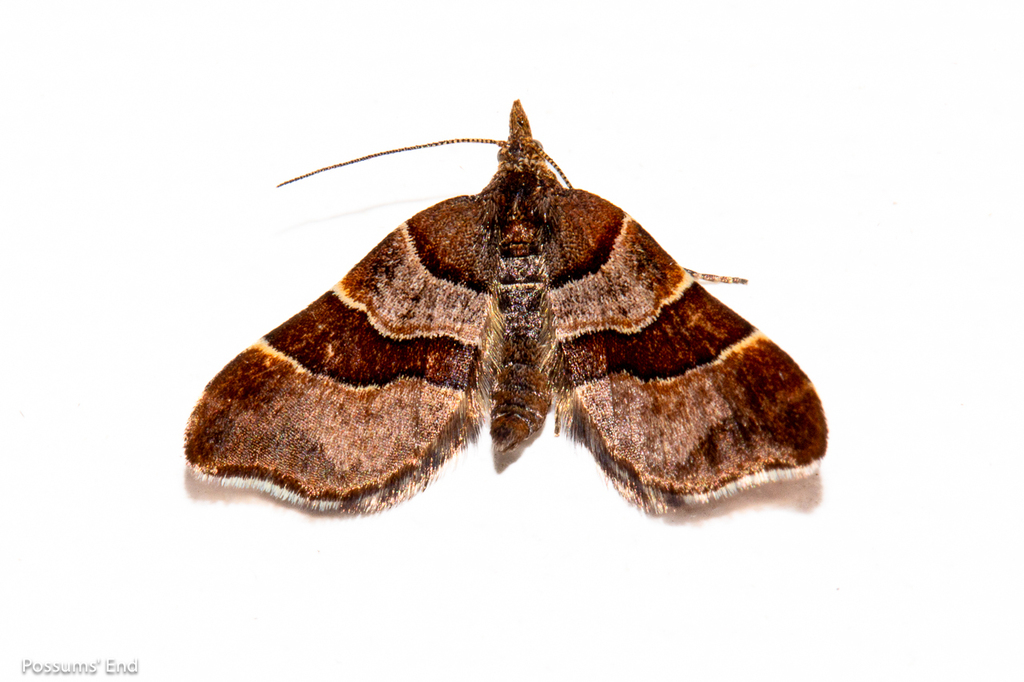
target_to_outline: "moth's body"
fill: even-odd
[[[376,512],[425,488],[445,461],[475,438],[488,413],[496,451],[515,451],[540,430],[554,401],[558,425],[591,450],[608,478],[627,499],[649,511],[661,511],[687,502],[706,501],[764,481],[803,476],[815,471],[826,445],[826,422],[814,388],[796,364],[764,335],[704,291],[633,219],[596,195],[559,185],[517,101],[512,110],[509,140],[500,149],[498,173],[479,195],[453,198],[419,213],[393,232],[328,293],[239,356],[210,383],[191,418],[186,439],[188,461],[199,473],[231,484],[260,487],[290,500],[326,509]]]
[[[552,400],[553,340],[552,314],[547,299],[548,274],[545,258],[546,236],[550,231],[545,223],[543,196],[561,189],[552,176],[520,171],[499,174],[483,194],[493,193],[507,204],[505,211],[494,213],[489,226],[497,247],[497,274],[492,292],[497,313],[488,321],[494,328],[487,335],[502,339],[494,351],[495,373],[491,397],[491,434],[494,447],[501,452],[512,451],[542,428]]]

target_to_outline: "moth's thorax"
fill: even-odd
[[[518,195],[511,197],[510,210],[499,216],[492,226],[494,243],[497,248],[499,258],[515,258],[539,255],[543,250],[544,245],[550,233],[543,210],[538,210],[538,205],[528,197]]]
[[[488,220],[488,226],[493,244],[501,258],[530,256],[540,254],[551,234],[549,206],[553,195],[562,189],[555,177],[549,172],[545,175],[529,171],[509,171],[498,173],[483,193],[491,210]]]

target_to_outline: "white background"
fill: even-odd
[[[0,461],[3,467],[0,679],[22,679],[21,662],[139,661],[138,679],[552,680],[583,679],[1000,679],[1019,675],[1021,589],[1021,229],[1024,216],[1024,13],[1016,2],[477,3],[5,2],[0,10],[0,292]],[[509,105],[521,97],[537,137],[576,186],[603,196],[636,217],[685,267],[750,278],[750,285],[710,288],[794,356],[820,389],[832,432],[821,476],[661,519],[637,513],[604,482],[588,452],[549,432],[499,475],[485,434],[425,494],[371,518],[312,515],[264,497],[193,481],[184,471],[183,426],[205,383],[244,347],[319,296],[404,218],[439,200],[481,190],[495,170],[495,148],[466,145],[390,156],[275,190],[280,180],[367,153],[456,136],[506,137]]]

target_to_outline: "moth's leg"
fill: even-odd
[[[747,279],[738,277],[722,276],[711,274],[700,273],[687,268],[682,268],[695,279],[712,282],[724,283],[745,284],[749,283]]]

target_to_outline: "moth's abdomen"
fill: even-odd
[[[506,452],[514,449],[542,427],[551,403],[551,393],[547,378],[542,372],[535,367],[519,364],[504,366],[498,375],[492,396],[491,433],[494,448],[500,452]]]
[[[499,452],[512,451],[542,428],[552,399],[548,370],[553,340],[550,309],[547,301],[546,270],[541,256],[504,257],[500,260],[498,281],[494,292],[502,327],[495,365],[495,373],[491,396],[491,434],[494,449]]]

